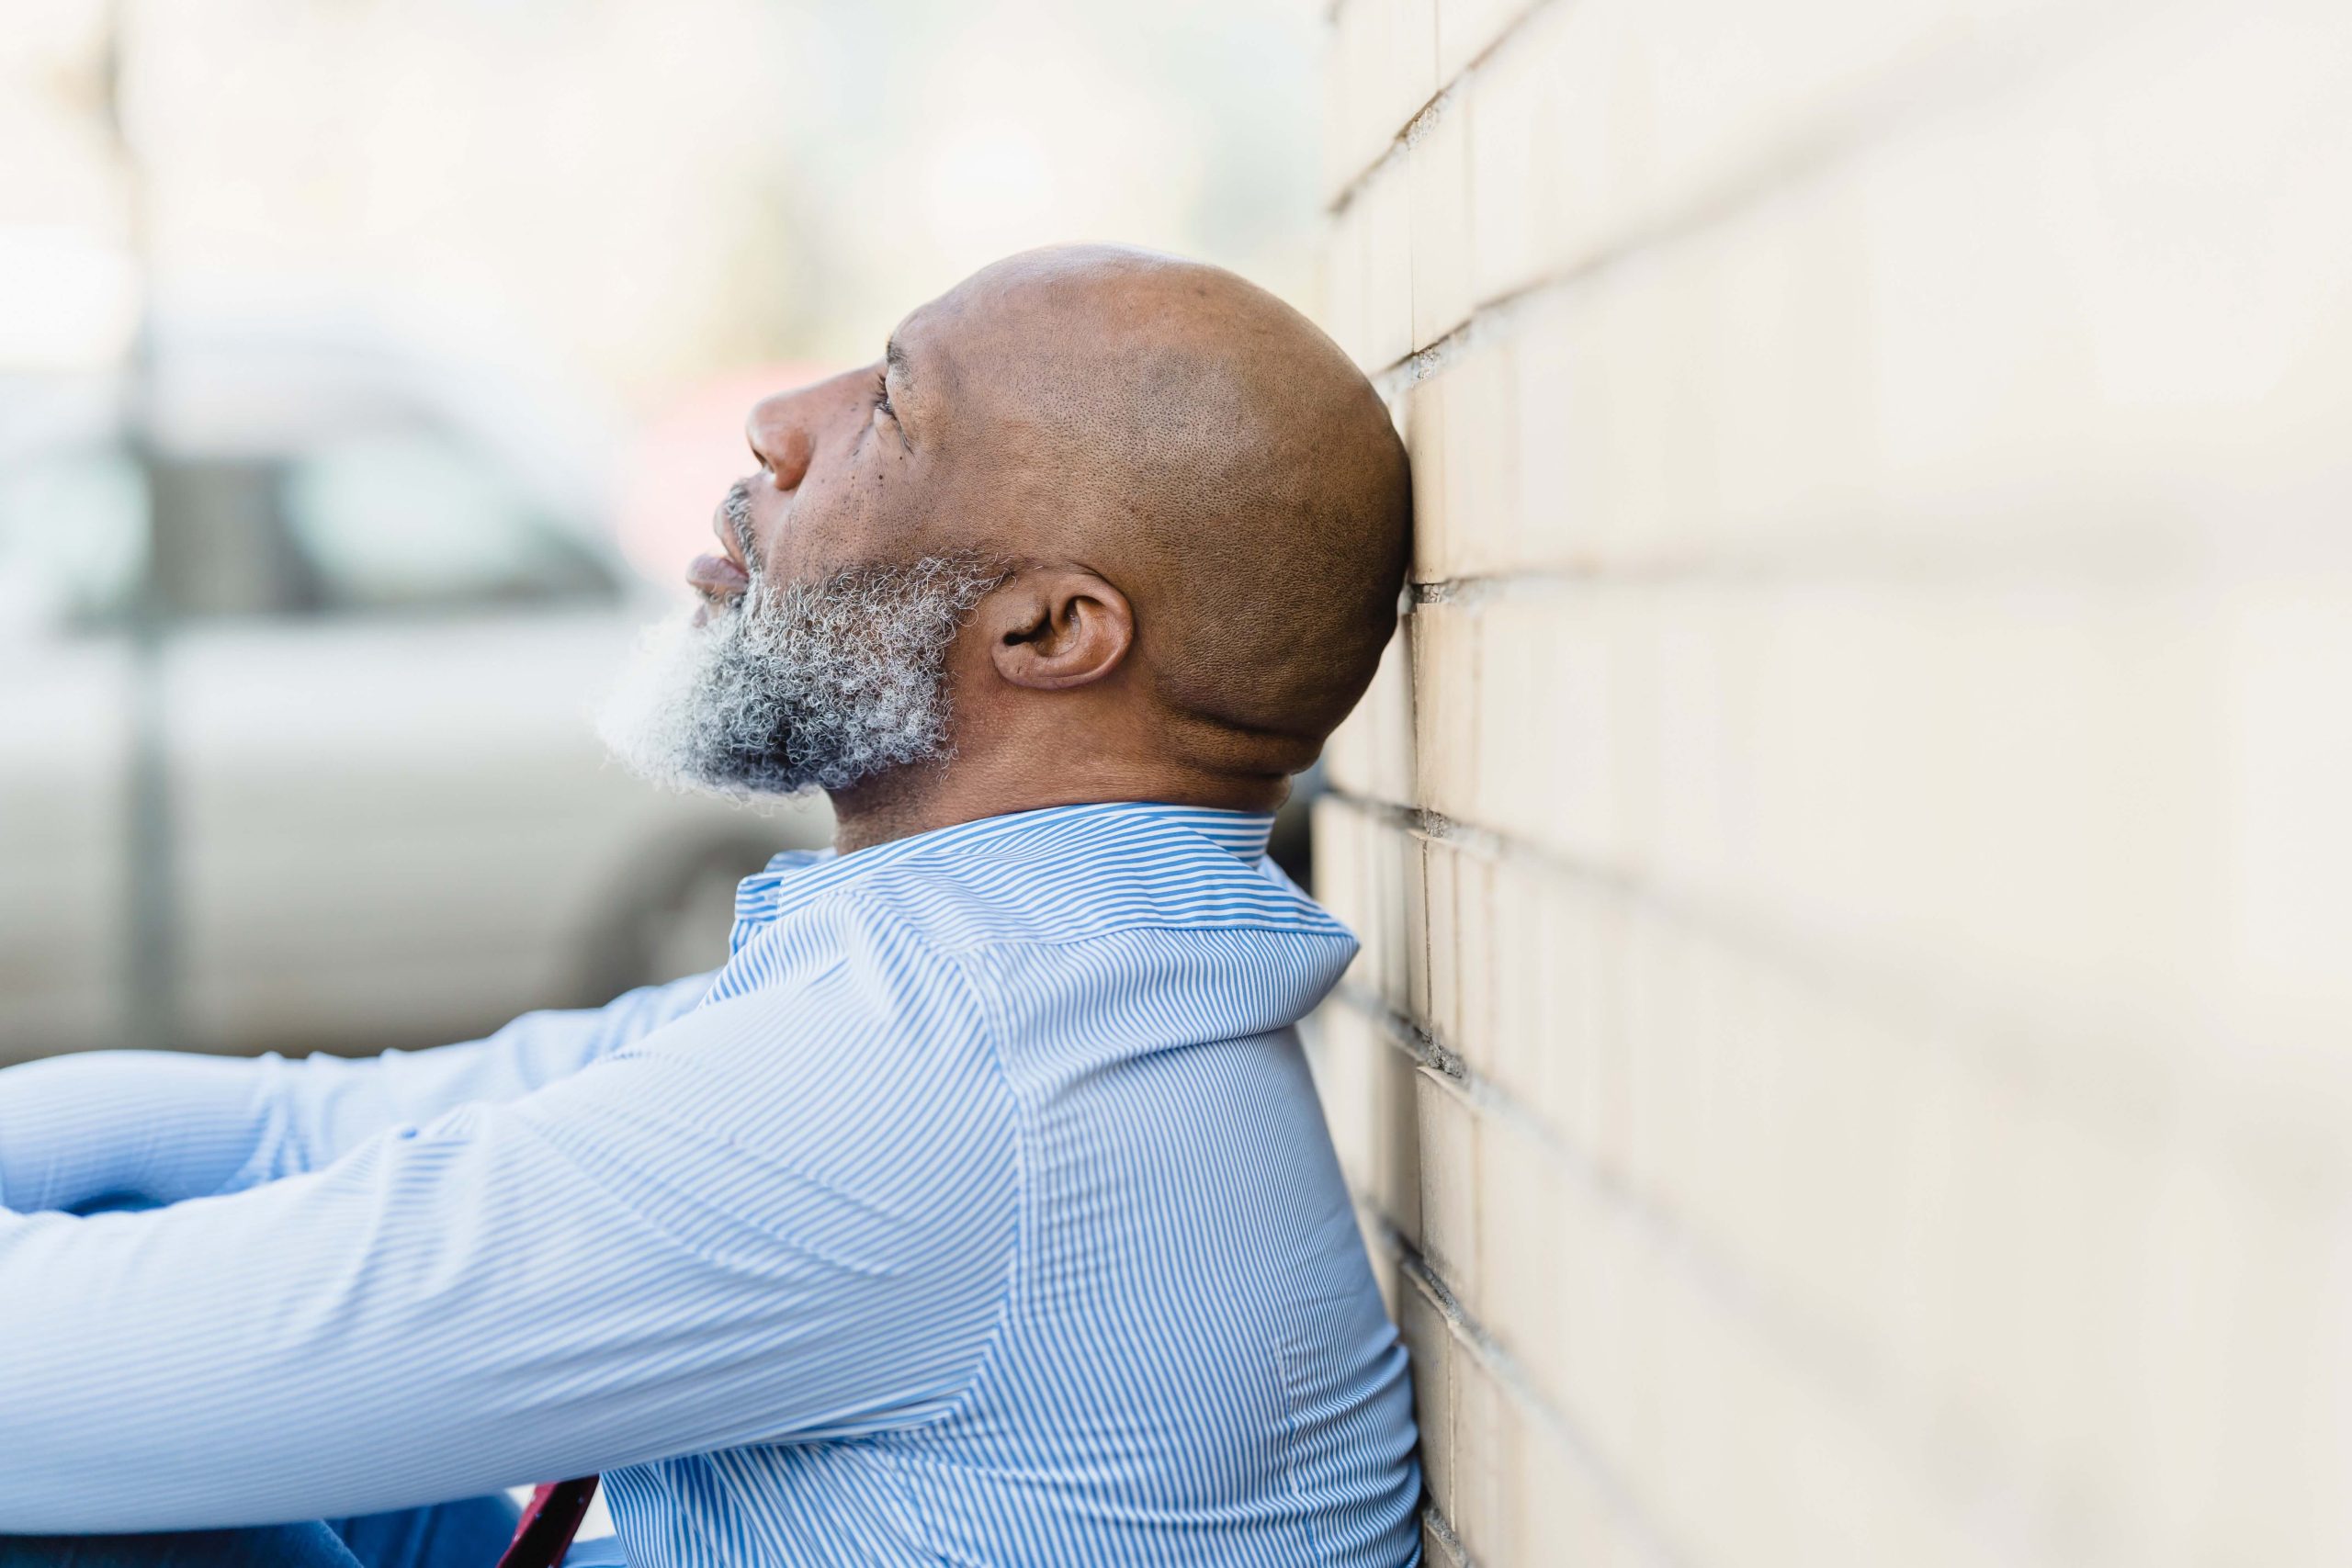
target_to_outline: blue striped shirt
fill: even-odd
[[[629,1563],[1408,1563],[1418,1557],[1418,1476],[1404,1352],[1382,1310],[1293,1028],[1350,962],[1353,940],[1263,858],[1267,818],[1121,803],[989,818],[841,857],[786,855],[744,884],[726,964],[589,1012],[531,1014],[481,1043],[375,1058],[232,1061],[111,1053],[0,1072],[0,1533],[180,1529],[365,1514],[601,1470]],[[170,1204],[146,1213],[62,1213],[113,1193]]]

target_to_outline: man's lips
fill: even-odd
[[[685,580],[698,591],[712,597],[730,598],[739,596],[748,589],[749,576],[741,566],[726,555],[704,554],[694,558],[687,568]]]

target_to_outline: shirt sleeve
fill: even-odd
[[[559,1079],[687,1011],[708,991],[711,975],[628,992],[603,1009],[529,1013],[482,1041],[418,1052],[390,1051],[375,1057],[230,1058],[172,1053],[111,1051],[53,1058],[0,1070],[0,1209],[25,1213],[82,1206],[107,1198],[134,1198],[159,1204],[222,1193],[325,1166],[386,1126],[424,1121],[467,1101],[513,1100]]]
[[[0,1215],[0,1533],[206,1528],[362,1514],[754,1442],[851,1436],[934,1418],[977,1375],[1009,1288],[1017,1228],[1017,1115],[977,1009],[946,974],[914,990],[847,960],[781,996],[768,990],[705,1007],[546,1089],[378,1134],[326,1169],[146,1213]]]

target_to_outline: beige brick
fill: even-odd
[[[1628,1079],[1623,1028],[1625,917],[1621,899],[1608,889],[1521,860],[1506,859],[1491,865],[1494,919],[1490,958],[1495,975],[1508,977],[1491,992],[1487,1028],[1464,1027],[1458,1045],[1467,1061],[1604,1170],[1619,1171],[1623,1164]]]
[[[1470,194],[1467,116],[1458,102],[1448,101],[1425,119],[1408,153],[1406,171],[1410,191],[1412,243],[1413,342],[1415,348],[1426,346],[1466,321],[1475,302],[1469,227]]]
[[[1412,705],[1406,632],[1402,629],[1385,649],[1374,681],[1362,700],[1333,736],[1326,750],[1327,770],[1333,787],[1362,798],[1404,805],[1412,798]]]
[[[1381,126],[1378,84],[1385,67],[1375,52],[1379,41],[1374,28],[1381,7],[1377,0],[1350,0],[1333,8],[1326,46],[1324,187],[1327,200],[1338,200],[1385,151],[1396,128]]]
[[[1351,135],[1359,62],[1348,41],[1348,7],[1341,4],[1327,17],[1322,55],[1322,157],[1320,191],[1326,206],[1340,196],[1355,175],[1355,136]]]
[[[1459,854],[1446,843],[1423,839],[1421,846],[1423,922],[1423,941],[1419,958],[1420,972],[1413,987],[1414,1015],[1442,1042],[1452,1042],[1459,1014],[1460,957],[1460,919]]]
[[[1326,249],[1325,330],[1368,373],[1377,373],[1405,357],[1412,349],[1411,212],[1408,170],[1401,164],[1385,169],[1361,186],[1334,220]]]
[[[1409,572],[1415,581],[1422,580],[1421,561],[1426,558],[1445,561],[1450,554],[1433,540],[1462,510],[1449,503],[1449,442],[1446,406],[1455,383],[1442,376],[1408,387],[1402,395],[1405,415],[1401,424],[1409,457],[1413,518],[1413,563]]]
[[[1433,1012],[1431,1023],[1450,1047],[1463,1054],[1474,1071],[1491,1075],[1489,1043],[1498,1039],[1493,1020],[1496,999],[1506,986],[1498,969],[1497,865],[1489,859],[1450,844],[1441,846],[1451,863],[1453,886],[1453,940],[1450,950],[1433,951],[1432,964],[1443,963],[1451,973],[1451,1004]]]
[[[1323,61],[1321,189],[1327,205],[1339,199],[1369,162],[1356,132],[1357,121],[1367,113],[1358,104],[1367,92],[1366,79],[1369,73],[1360,19],[1352,15],[1353,6],[1343,4],[1332,7],[1327,26]]]
[[[1333,795],[1317,801],[1313,818],[1317,846],[1317,899],[1356,934],[1362,948],[1348,978],[1390,1008],[1407,1008],[1420,936],[1409,924],[1419,902],[1419,842],[1408,830],[1390,818]]]
[[[1531,424],[1515,401],[1515,346],[1508,337],[1414,387],[1408,394],[1411,457],[1414,465],[1415,528],[1414,579],[1429,582],[1476,575],[1489,564],[1515,561],[1521,554],[1500,530],[1518,514],[1521,468],[1520,454]]]
[[[1342,920],[1352,923],[1361,920],[1369,905],[1369,894],[1363,885],[1363,856],[1357,842],[1357,825],[1361,819],[1358,810],[1345,799],[1326,795],[1315,801],[1309,810],[1315,851],[1315,895],[1319,904]]]
[[[1476,623],[1445,606],[1422,604],[1408,616],[1407,641],[1414,695],[1412,708],[1415,775],[1412,797],[1416,804],[1426,804],[1437,798],[1436,791],[1451,789],[1458,795],[1464,786],[1461,777],[1480,744],[1481,646]]]
[[[1339,798],[1327,796],[1315,802],[1311,818],[1315,846],[1315,896],[1323,906],[1361,938],[1365,928],[1385,919],[1376,900],[1379,895],[1371,878],[1372,864],[1367,843],[1369,825],[1354,808]],[[1342,983],[1372,992],[1378,989],[1374,960],[1367,959],[1361,947]]]
[[[1306,1053],[1332,1145],[1352,1189],[1362,1194],[1370,1186],[1374,1136],[1374,1074],[1378,1061],[1364,1036],[1367,1026],[1359,1015],[1337,1006],[1327,1007],[1309,1020],[1306,1032]]]
[[[1357,1197],[1416,1246],[1421,1230],[1419,1155],[1413,1063],[1360,1013],[1345,1005],[1330,1005],[1316,1014],[1317,1048],[1312,1058],[1318,1092],[1341,1168]]]
[[[1449,1515],[1469,1551],[1481,1562],[1612,1564],[1645,1562],[1620,1513],[1587,1464],[1580,1462],[1543,1416],[1501,1384],[1475,1355],[1458,1350],[1453,1359],[1456,1432],[1455,1490],[1458,1512]]]
[[[1397,1322],[1410,1357],[1417,1421],[1419,1432],[1419,1457],[1430,1501],[1450,1517],[1453,1502],[1454,1404],[1453,1393],[1453,1363],[1458,1349],[1443,1313],[1424,1286],[1411,1281],[1400,1296]]]
[[[1478,1146],[1481,1132],[1479,1121],[1456,1088],[1426,1068],[1419,1073],[1414,1086],[1419,1178],[1419,1248],[1434,1271],[1457,1292],[1476,1296],[1480,1266]]]
[[[1429,1019],[1430,948],[1431,907],[1429,876],[1430,848],[1423,836],[1408,830],[1398,851],[1403,872],[1404,926],[1403,964],[1405,972],[1402,995],[1396,1006],[1419,1023]]]
[[[1416,924],[1419,908],[1419,846],[1410,831],[1385,818],[1366,818],[1363,830],[1378,897],[1374,909],[1377,917],[1367,935],[1366,952],[1373,961],[1370,974],[1378,1000],[1393,1012],[1410,1013],[1410,988],[1421,937]]]
[[[1340,197],[1386,152],[1406,126],[1437,91],[1435,0],[1345,0],[1335,14],[1329,43],[1331,69],[1327,102],[1326,182],[1329,196]]]
[[[1557,1402],[1572,1388],[1589,1395],[1594,1386],[1577,1382],[1575,1349],[1577,1338],[1592,1331],[1570,1314],[1576,1297],[1570,1278],[1598,1261],[1582,1247],[1577,1224],[1589,1205],[1586,1196],[1566,1190],[1578,1178],[1520,1121],[1490,1114],[1483,1118],[1478,1138],[1479,1247],[1485,1271],[1460,1285],[1464,1307],[1508,1348],[1548,1396]]]

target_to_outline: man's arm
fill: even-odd
[[[843,964],[795,988],[714,1004],[536,1094],[381,1134],[328,1169],[148,1213],[0,1215],[0,1533],[198,1528],[368,1513],[748,1442],[857,1434],[931,1418],[976,1375],[1008,1287],[1017,1228],[1016,1114],[974,1009],[922,1006]]]
[[[160,1204],[223,1193],[326,1165],[385,1126],[425,1121],[468,1100],[511,1100],[557,1080],[691,1010],[709,987],[709,974],[629,992],[600,1010],[526,1014],[485,1040],[415,1053],[390,1051],[373,1058],[230,1058],[150,1052],[103,1052],[50,1059],[0,1070],[0,1209],[26,1213],[80,1206],[106,1197],[133,1197]]]

